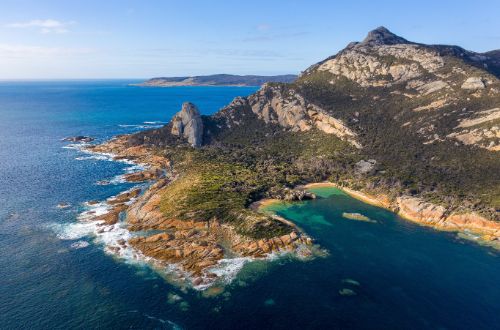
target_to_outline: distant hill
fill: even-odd
[[[269,76],[245,75],[215,74],[217,75],[197,76],[171,77],[159,77],[150,79],[142,83],[136,84],[136,86],[157,87],[186,86],[260,86],[267,82],[282,83],[292,83],[297,77],[297,75],[285,75]]]

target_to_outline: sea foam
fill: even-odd
[[[209,269],[210,272],[216,274],[221,281],[227,284],[231,283],[235,279],[237,275],[241,270],[247,263],[255,260],[249,257],[237,257],[235,258],[226,258],[219,260],[217,266]]]
[[[52,224],[48,227],[55,232],[57,237],[62,240],[78,240],[82,238],[87,237],[93,234],[96,230],[98,223],[96,222],[76,222],[78,223],[60,224]]]

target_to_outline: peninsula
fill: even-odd
[[[174,264],[190,275],[195,286],[209,285],[218,275],[211,269],[225,258],[238,257],[265,258],[271,254],[287,251],[307,256],[313,253],[314,240],[287,220],[261,213],[250,205],[262,199],[299,200],[316,197],[305,189],[296,187],[316,182],[331,182],[357,197],[390,209],[414,221],[440,229],[473,232],[485,243],[500,247],[500,59],[497,52],[479,54],[456,46],[426,45],[410,42],[381,27],[370,32],[362,42],[351,43],[337,54],[309,67],[292,83],[273,82],[264,84],[257,92],[245,98],[240,96],[212,116],[202,116],[195,105],[187,102],[168,124],[161,128],[118,137],[106,143],[89,147],[90,151],[109,153],[150,165],[147,170],[128,176],[129,181],[153,181],[146,191],[128,192],[109,201],[114,207],[110,213],[99,218],[106,225],[114,225],[122,212],[129,230],[141,233],[155,231],[154,235],[138,235],[122,243],[165,265]]]

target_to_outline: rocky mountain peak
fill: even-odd
[[[388,45],[405,44],[409,44],[410,42],[403,38],[398,36],[390,31],[386,27],[381,26],[369,32],[368,34],[361,44],[366,45]]]
[[[181,109],[172,119],[172,125],[171,134],[177,136],[187,139],[190,144],[194,147],[198,147],[202,145],[203,128],[203,124],[201,116],[198,109],[194,104],[189,102],[184,102]]]

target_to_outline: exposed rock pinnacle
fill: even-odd
[[[203,129],[203,123],[199,112],[197,108],[194,104],[189,102],[183,103],[181,111],[174,116],[172,120],[172,125],[171,134],[178,136],[183,137],[194,147],[198,147],[202,145]]]

